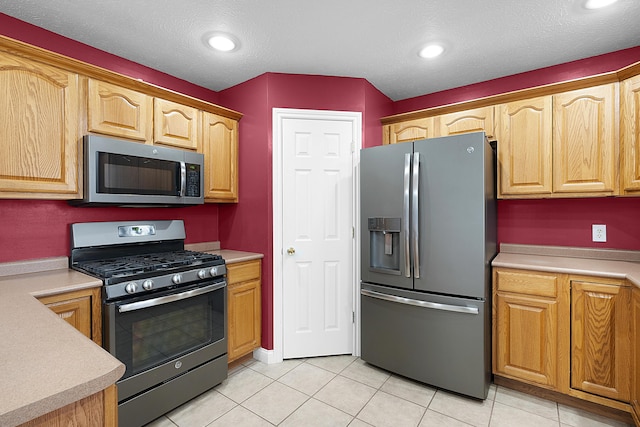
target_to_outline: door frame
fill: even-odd
[[[352,189],[354,197],[352,203],[352,224],[354,228],[354,236],[352,240],[353,308],[354,315],[353,332],[353,351],[356,356],[360,354],[360,336],[359,332],[360,306],[359,292],[360,286],[360,252],[359,237],[360,233],[359,220],[359,152],[362,147],[362,112],[355,112],[277,108],[272,109],[272,182],[273,222],[272,226],[273,258],[273,350],[264,351],[256,358],[267,363],[277,363],[283,361],[283,264],[284,260],[283,245],[283,187],[282,154],[283,120],[288,119],[313,120],[335,120],[348,121],[352,123],[354,139],[351,149],[352,153],[352,168],[353,176]]]

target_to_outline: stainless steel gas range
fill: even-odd
[[[223,381],[227,376],[226,264],[221,256],[184,250],[185,230],[183,220],[167,221],[99,222],[71,224],[71,268],[103,280],[103,347],[126,365],[125,375],[117,382],[119,427],[136,427],[148,423]]]

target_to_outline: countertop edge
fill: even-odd
[[[590,256],[584,257],[577,257],[574,248],[570,248],[569,256],[562,256],[562,247],[554,247],[552,252],[543,255],[539,252],[519,252],[500,252],[491,263],[492,267],[508,268],[530,270],[565,274],[584,275],[625,280],[636,287],[640,287],[640,263],[631,260],[637,255],[634,251],[625,251],[621,261],[613,251],[610,259],[596,259]],[[506,249],[501,245],[501,250]]]

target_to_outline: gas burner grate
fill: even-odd
[[[207,253],[183,250],[183,251],[168,252],[145,254],[84,262],[78,265],[79,268],[89,273],[102,278],[126,277],[149,272],[169,270],[179,267],[186,266],[196,266],[205,263],[220,260],[222,256]]]

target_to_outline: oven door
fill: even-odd
[[[118,383],[118,398],[119,402],[218,358],[225,358],[219,365],[224,366],[226,375],[227,330],[226,315],[226,281],[222,277],[187,287],[160,292],[149,296],[129,299],[105,304],[104,333],[103,339],[105,348],[127,366],[125,373]]]

